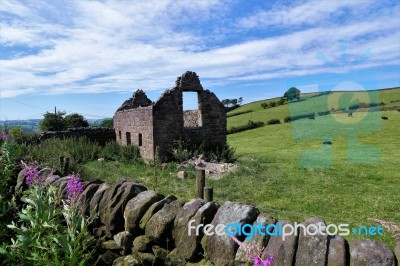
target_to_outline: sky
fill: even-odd
[[[228,0],[170,0],[94,1],[75,0],[39,1],[0,0],[0,120],[41,118],[46,111],[63,110],[69,113],[77,112],[91,119],[112,117],[117,108],[138,89],[143,89],[152,101],[156,101],[164,90],[172,88],[177,77],[189,70],[198,74],[204,88],[213,91],[221,99],[243,97],[243,103],[280,96],[290,87],[296,86],[303,92],[343,89],[374,89],[400,86],[400,2],[396,0],[313,0],[294,1]],[[196,108],[195,98],[184,99],[185,108]],[[342,84],[359,84],[353,88]]]

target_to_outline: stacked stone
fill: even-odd
[[[237,222],[242,225],[247,224],[258,224],[267,225],[279,222],[293,224],[289,221],[280,221],[259,211],[255,206],[229,201],[220,206],[214,202],[205,202],[201,199],[195,199],[185,202],[171,195],[166,197],[133,182],[123,181],[111,185],[97,180],[84,183],[84,190],[78,199],[84,213],[97,212],[98,216],[94,233],[102,239],[101,249],[94,265],[185,265],[190,262],[200,265],[245,265],[249,262],[246,253],[246,246],[250,246],[263,260],[272,255],[275,265],[378,265],[396,266],[396,257],[387,245],[376,241],[358,239],[347,241],[339,236],[317,235],[304,235],[302,231],[283,240],[280,236],[258,235],[246,242],[243,235],[236,237],[245,244],[239,245],[227,235],[217,235],[205,236],[202,229],[197,236],[194,229],[189,236],[189,221],[193,220],[190,224],[194,227],[210,224],[214,226]],[[46,184],[60,187],[60,193],[65,193],[69,177],[54,175],[51,169],[41,169],[40,174]],[[322,217],[315,217],[303,222],[304,225],[325,225]],[[22,170],[18,177],[16,192],[24,189],[24,176]]]
[[[52,131],[42,132],[39,136],[38,141],[41,142],[48,139],[55,138],[63,139],[68,138],[74,138],[85,137],[92,141],[104,146],[107,143],[111,141],[116,139],[115,131],[113,129],[105,128],[87,128],[81,127],[83,128],[70,128],[65,131]]]

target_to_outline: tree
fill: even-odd
[[[61,131],[66,129],[66,124],[65,126],[64,118],[65,112],[63,112],[59,111],[54,113],[46,112],[44,115],[44,119],[40,122],[39,126],[41,131]]]
[[[64,122],[67,128],[71,128],[84,127],[88,127],[89,125],[88,121],[81,115],[76,113],[74,113],[66,116],[65,115]]]
[[[232,106],[237,106],[238,104],[238,99],[232,99],[231,98],[230,103]]]
[[[103,127],[109,128],[113,128],[113,119],[105,119],[101,122],[100,126]]]
[[[278,104],[274,101],[271,101],[269,104],[270,107],[274,107]]]
[[[241,105],[243,101],[243,99],[244,98],[240,97],[238,99],[238,104]]]
[[[285,101],[285,98],[281,97],[277,102],[278,105],[284,105]]]
[[[264,102],[261,104],[262,109],[263,108],[264,109],[268,108],[268,103]]]
[[[287,99],[289,100],[287,101],[291,101],[295,99],[300,100],[300,90],[295,87],[291,87],[288,91],[286,91],[283,97]]]
[[[230,100],[229,99],[225,99],[221,101],[223,105],[227,108],[229,106],[230,102]]]

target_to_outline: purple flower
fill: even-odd
[[[254,266],[269,266],[271,265],[273,261],[273,257],[271,256],[266,259],[267,260],[263,260],[258,256],[254,258]]]
[[[69,176],[71,177],[68,181],[67,187],[67,191],[68,199],[72,202],[74,202],[83,191],[83,184],[79,176],[73,174],[73,175]]]
[[[3,131],[5,132],[2,132],[2,139],[3,141],[7,141],[9,137],[7,133],[8,132]]]
[[[34,184],[38,183],[41,181],[41,177],[39,176],[39,172],[37,168],[32,166],[26,166],[24,170],[24,174],[26,183],[29,187],[30,186]]]

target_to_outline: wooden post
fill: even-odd
[[[204,190],[203,192],[205,185],[205,170],[203,169],[196,169],[196,197],[198,198],[202,198],[203,200],[203,196]]]
[[[59,162],[60,172],[64,173],[64,169],[63,171],[64,165],[64,157],[63,156],[59,156]]]
[[[205,202],[209,202],[213,201],[213,188],[211,187],[205,187],[204,190],[204,198]]]
[[[64,174],[67,175],[69,170],[69,168],[70,158],[66,158],[64,168]]]

